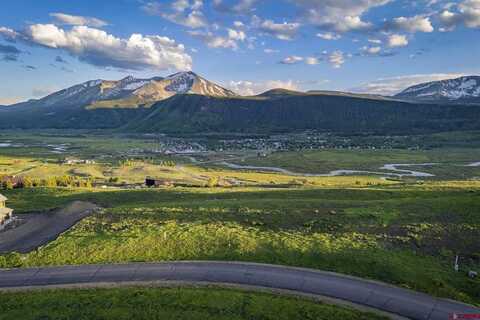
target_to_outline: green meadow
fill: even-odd
[[[264,293],[257,293],[228,289],[213,288],[127,288],[105,289],[47,290],[28,292],[0,293],[1,308],[0,319],[15,319],[22,320],[45,319],[72,319],[79,320],[102,319],[109,320],[164,319],[197,320],[211,319],[216,320],[264,319],[269,320],[312,319],[379,320],[388,318],[373,314],[307,300]]]

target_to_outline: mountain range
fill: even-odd
[[[7,129],[55,128],[68,129],[108,129],[138,132],[190,133],[197,132],[284,132],[300,130],[313,130],[355,133],[404,133],[480,129],[480,107],[472,106],[480,82],[477,77],[468,77],[455,80],[446,80],[450,83],[438,82],[414,86],[393,97],[326,91],[301,92],[282,89],[270,90],[259,95],[246,97],[238,95],[191,72],[180,72],[164,78],[139,79],[128,77],[117,81],[93,80],[51,94],[41,99],[29,101],[6,107],[0,107],[0,128]],[[459,99],[455,105],[455,96]],[[463,103],[466,98],[470,103]]]
[[[395,96],[395,98],[409,101],[443,103],[466,104],[480,104],[480,76],[466,76],[460,78],[424,83],[413,86],[406,89]]]

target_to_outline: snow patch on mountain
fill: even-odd
[[[455,79],[444,80],[420,84],[406,89],[394,97],[403,99],[412,100],[436,102],[454,102],[458,101],[467,102],[471,101],[476,102],[475,99],[480,98],[480,77],[476,76],[468,76]]]

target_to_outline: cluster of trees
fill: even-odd
[[[0,188],[6,190],[17,188],[49,187],[83,187],[90,188],[93,184],[93,180],[89,178],[87,179],[77,177],[73,176],[64,175],[64,176],[56,176],[49,177],[45,179],[33,178],[27,176],[14,178],[10,177],[6,177],[0,178]]]
[[[118,164],[120,166],[127,167],[131,167],[137,165],[142,165],[146,163],[155,164],[165,167],[175,167],[176,165],[175,161],[171,160],[162,160],[158,162],[155,161],[151,159],[138,160],[136,159],[127,159],[125,160],[120,160]]]

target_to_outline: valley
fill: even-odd
[[[25,253],[11,252],[0,255],[0,267],[23,267],[189,260],[251,261],[313,268],[374,279],[434,295],[480,305],[480,283],[465,274],[479,268],[477,215],[480,191],[480,167],[474,165],[480,158],[477,131],[415,136],[345,136],[308,132],[286,135],[228,135],[182,136],[50,130],[46,131],[3,131],[0,136],[0,174],[28,179],[32,184],[1,190],[18,216],[44,215],[50,210],[64,207],[76,200],[94,203],[102,209],[83,219],[57,238],[35,250]],[[146,177],[158,179],[163,184],[155,188],[145,187]],[[400,176],[395,170],[413,170],[428,174]],[[456,254],[460,255],[460,272],[455,272],[452,265]],[[333,176],[327,174],[336,170],[363,171]],[[389,164],[406,164],[392,168],[384,168]],[[238,165],[230,169],[224,162]],[[275,167],[271,171],[260,167]]]

